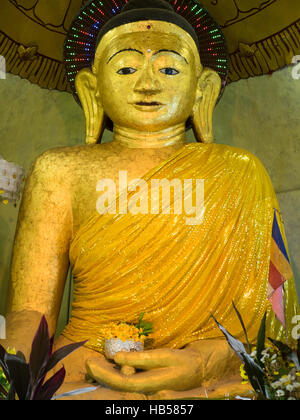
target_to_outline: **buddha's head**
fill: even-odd
[[[107,118],[111,120],[114,126],[146,133],[155,133],[175,127],[185,128],[187,121],[191,121],[197,140],[208,143],[213,141],[212,116],[221,88],[221,79],[213,69],[202,67],[196,33],[187,21],[175,13],[170,5],[162,0],[131,0],[119,15],[109,21],[102,29],[98,36],[98,43],[92,69],[84,68],[76,76],[76,87],[86,118],[86,142],[90,144],[97,143],[101,137]]]

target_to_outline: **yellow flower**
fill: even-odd
[[[99,335],[100,335],[105,339],[117,338],[123,341],[130,340],[130,339],[136,341],[139,339],[139,330],[133,325],[123,322],[121,323],[110,323],[105,326],[100,330]]]
[[[3,195],[4,194],[4,190],[0,190],[0,195]]]
[[[300,376],[300,371],[297,371],[296,374],[296,376]]]
[[[243,380],[244,379],[246,381],[248,381],[248,375],[247,375],[243,364],[242,366],[241,364],[240,369],[240,374]]]
[[[3,204],[6,205],[8,204],[8,200],[3,200]]]

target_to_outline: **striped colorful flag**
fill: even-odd
[[[275,208],[273,221],[272,234],[271,253],[269,273],[268,294],[268,298],[272,305],[273,310],[277,318],[285,328],[286,327],[284,301],[284,283],[293,277],[291,266],[287,251],[279,226],[277,218],[277,211]]]

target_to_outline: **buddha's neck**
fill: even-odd
[[[143,132],[123,127],[118,126],[114,125],[114,133],[113,142],[129,148],[159,148],[172,146],[176,148],[176,146],[181,147],[186,144],[185,125],[181,124],[158,132]]]

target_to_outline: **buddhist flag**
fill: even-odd
[[[285,244],[282,236],[277,218],[277,210],[275,210],[274,215],[272,231],[271,256],[270,261],[269,275],[268,292],[268,298],[271,303],[276,316],[283,326],[286,326],[285,318],[284,297],[284,282],[293,277],[293,273]]]

